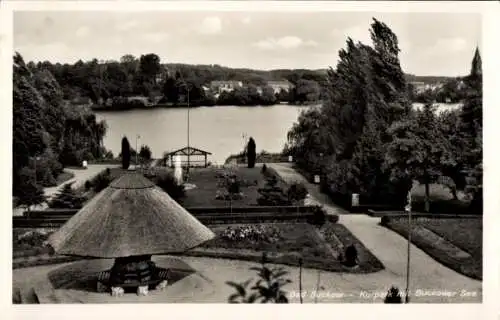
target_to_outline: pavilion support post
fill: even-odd
[[[205,161],[205,168],[207,168],[207,156],[205,153],[204,157]]]

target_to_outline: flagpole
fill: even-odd
[[[405,303],[409,303],[409,298],[410,276],[410,260],[411,254],[410,256],[411,240],[412,227],[411,223],[412,218],[411,199],[411,188],[408,194],[408,203],[405,209],[408,213],[408,230],[407,251],[407,260],[406,281],[406,288]]]

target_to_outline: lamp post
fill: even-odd
[[[135,152],[136,152],[135,159],[135,161],[136,159],[135,164],[136,169],[138,165],[138,139],[140,139],[140,135],[137,134],[136,137]]]
[[[411,254],[410,256],[411,240],[412,227],[411,222],[412,215],[411,202],[411,188],[408,193],[407,200],[407,205],[404,210],[408,212],[408,230],[407,251],[407,260],[406,281],[406,286],[405,303],[409,303],[409,297],[410,275],[410,260]]]
[[[190,91],[191,91],[193,87],[191,83],[186,83],[186,81],[182,80],[181,86],[186,87],[187,93],[187,152],[187,168],[186,172],[187,174],[187,178],[189,177],[190,161]]]

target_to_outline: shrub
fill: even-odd
[[[88,180],[86,180],[84,184],[85,191],[91,190],[90,189],[92,186],[91,182]]]
[[[94,179],[92,183],[92,185],[95,193],[96,192],[97,193],[103,190],[108,187],[111,182],[111,175],[106,172],[98,174]]]
[[[315,206],[313,213],[313,216],[310,218],[309,223],[312,224],[316,226],[322,226],[326,223],[326,219],[327,215],[324,209],[320,206]]]
[[[339,220],[339,216],[337,215],[327,215],[327,217],[328,221],[335,224],[336,222],[337,224]]]
[[[381,219],[381,225],[383,226],[387,226],[389,224],[390,220],[391,219],[387,216],[382,216]]]
[[[358,253],[356,247],[352,244],[348,246],[347,246],[345,250],[345,254],[344,255],[345,259],[343,262],[345,266],[351,267],[356,266],[358,262]]]
[[[165,174],[161,174],[157,176],[155,180],[155,184],[172,197],[175,201],[180,202],[185,196],[185,190],[183,185],[178,183],[174,176],[169,173]]]
[[[303,183],[293,183],[289,188],[287,192],[288,198],[290,202],[299,202],[305,199],[306,195],[308,194],[308,190],[307,189]]]
[[[389,290],[384,300],[384,303],[402,303],[401,294],[398,288],[392,286]]]

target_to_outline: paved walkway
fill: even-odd
[[[106,164],[91,164],[93,165],[88,165],[87,169],[73,169],[67,168],[63,170],[70,172],[74,174],[73,178],[66,181],[57,186],[45,188],[44,189],[45,196],[49,199],[53,196],[65,185],[69,183],[73,183],[72,187],[76,189],[84,185],[85,181],[90,179],[94,177],[101,172],[107,168],[117,167],[120,165]],[[21,216],[26,209],[18,207],[13,209],[13,216]],[[31,207],[31,210],[43,210],[47,208],[47,204],[43,202],[43,204]]]
[[[225,303],[230,295],[234,293],[234,289],[226,285],[226,281],[242,282],[248,279],[257,279],[255,271],[248,270],[258,264],[244,261],[203,258],[199,257],[184,257],[180,258],[164,256],[153,256],[154,261],[161,267],[182,267],[197,270],[195,274],[179,281],[166,289],[164,293],[153,293],[148,297],[137,297],[134,293],[119,298],[75,289],[71,290],[61,289],[53,291],[51,283],[48,279],[48,274],[51,274],[52,281],[57,281],[53,273],[57,269],[64,281],[69,273],[80,276],[83,272],[105,270],[112,266],[112,260],[102,260],[80,261],[62,264],[13,270],[13,286],[21,289],[26,294],[35,286],[46,303],[67,303],[79,301],[89,303],[110,303],[125,302],[164,303],[172,302],[183,303]],[[370,274],[346,274],[327,272],[310,269],[302,269],[302,291],[304,303],[337,303],[348,302],[365,303],[382,302],[389,287],[393,284],[404,289],[404,279],[387,271]],[[411,302],[422,303],[465,303],[482,302],[481,287],[480,282],[464,287],[462,282],[453,282],[457,279],[448,279],[449,283],[443,280],[437,282],[431,270],[430,276],[417,289],[426,290],[441,290],[432,294],[428,291],[427,294],[413,295]],[[284,288],[288,292],[291,302],[299,303],[299,268],[284,266],[289,273],[287,278],[293,281]],[[50,300],[55,296],[62,300],[58,301]],[[470,296],[461,296],[466,293]]]
[[[316,201],[322,203],[328,214],[339,214],[339,222],[346,226],[385,266],[385,270],[378,273],[366,276],[366,280],[382,277],[388,277],[396,283],[400,283],[401,288],[405,287],[407,253],[407,242],[405,238],[379,225],[380,218],[357,214],[350,214],[329,201],[321,201],[326,197],[318,195],[319,190],[317,186],[306,181],[304,177],[294,170],[290,164],[268,164],[281,176],[287,181],[302,181],[310,191],[311,197]],[[410,248],[411,252],[411,283],[410,288],[422,288],[438,290],[452,287],[471,290],[480,290],[483,282],[466,277],[444,266],[432,258],[423,251],[412,244]]]

